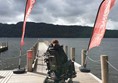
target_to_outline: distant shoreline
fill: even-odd
[[[90,38],[91,36],[93,27],[85,26],[78,26],[76,25],[77,26],[72,25],[74,26],[70,25],[72,26],[61,25],[57,25],[42,23],[27,22],[26,29],[25,37],[28,38]],[[20,38],[22,34],[22,28],[23,22],[19,22],[16,24],[4,24],[0,23],[0,37],[4,37],[13,38],[13,37]],[[118,38],[118,30],[106,30],[106,32],[104,38]]]

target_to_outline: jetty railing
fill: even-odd
[[[101,55],[100,57],[101,61],[100,59],[101,63],[101,79],[100,81],[99,79],[100,83],[108,83],[108,65],[107,60],[108,62],[108,56],[104,55]],[[85,60],[86,62],[86,51],[84,48],[81,52],[81,66],[82,66],[86,65]],[[70,48],[70,59],[74,61],[75,61],[75,48]],[[67,54],[68,47],[69,46],[64,46],[64,50]]]
[[[8,50],[8,43],[6,42],[0,42],[0,52],[4,52],[4,51]]]
[[[118,72],[118,69],[111,64],[108,59],[108,56],[106,55],[102,55],[100,56],[100,60],[94,60],[92,59],[88,56],[86,56],[86,51],[84,48],[82,51],[81,58],[82,56],[81,61],[81,65],[85,64],[85,58],[87,57],[90,61],[101,64],[101,78],[102,82],[100,83],[108,83],[109,77],[109,67],[107,66],[109,66]]]
[[[33,47],[28,50],[27,53],[27,71],[31,72],[31,70],[32,72],[34,68],[35,68],[37,60],[38,54],[39,53],[38,46],[39,42],[36,42],[33,46]]]
[[[0,42],[0,46],[7,47],[8,46],[8,42]]]
[[[108,62],[108,56],[104,55],[102,55],[100,56],[101,66],[101,83],[108,83],[108,65],[107,60]],[[86,57],[90,59],[91,61],[99,63],[97,62],[99,61],[95,61],[90,58],[87,56],[86,55],[86,51],[87,50],[83,49],[81,55],[81,64],[82,66],[87,64],[85,63]]]

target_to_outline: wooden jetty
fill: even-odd
[[[5,51],[8,50],[8,43],[3,42],[5,43],[0,43],[0,53]]]
[[[28,56],[27,63],[27,72],[22,74],[15,74],[14,75],[13,70],[8,70],[0,71],[0,83],[43,83],[44,79],[45,79],[47,74],[45,73],[47,72],[46,69],[46,65],[43,60],[45,58],[42,55],[45,53],[48,46],[43,42],[40,42],[38,43],[31,48],[30,51],[33,50],[32,55],[33,53],[33,56],[29,55],[31,56]],[[73,79],[74,82],[72,83],[101,83],[101,80],[92,74],[90,73],[86,73],[80,72],[79,67],[81,66],[75,62],[74,64],[75,64],[77,75],[77,77]],[[27,53],[28,55],[29,50]],[[33,65],[28,65],[31,64]]]

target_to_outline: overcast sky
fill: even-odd
[[[50,23],[62,25],[78,25],[89,26],[93,26],[96,16],[98,9],[99,6],[102,1],[103,0],[36,0],[36,2],[30,15],[28,19],[28,21],[37,22],[39,23],[40,22]],[[23,21],[25,8],[26,0],[0,0],[0,23],[16,23],[20,21]],[[108,19],[107,26],[108,29],[117,29],[118,31],[118,0],[116,0],[116,3],[110,12]]]

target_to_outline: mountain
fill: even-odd
[[[92,29],[94,27],[84,26],[73,26],[57,25],[43,23],[39,23],[27,22],[26,27],[26,32],[25,37],[43,38],[55,38],[53,37],[58,38],[87,38],[91,37]],[[4,24],[0,23],[0,37],[21,37],[22,32],[22,28],[23,22],[19,22],[16,24]],[[118,30],[107,30],[105,34],[105,37],[108,38],[118,38]]]

